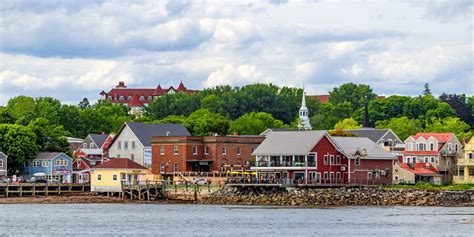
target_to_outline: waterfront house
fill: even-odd
[[[457,183],[469,183],[473,184],[474,182],[474,136],[469,137],[471,138],[465,140],[463,148],[464,152],[461,158],[459,159],[457,164],[458,174],[457,176],[454,176],[454,182]]]
[[[150,167],[152,162],[152,149],[151,142],[152,136],[192,136],[182,124],[154,124],[142,123],[126,122],[120,129],[118,133],[114,137],[110,143],[108,151],[109,152],[108,156],[112,158],[128,158],[146,167]]]
[[[264,140],[264,136],[240,135],[234,135],[232,136],[154,136],[152,139],[152,173],[164,176],[173,176],[177,173],[194,172],[222,172],[241,171],[248,170],[253,159],[251,154],[258,145]]]
[[[69,145],[68,144],[68,149],[72,152],[76,151],[79,148],[83,146],[84,139],[70,137],[66,137]]]
[[[68,183],[72,182],[72,158],[64,153],[60,152],[41,152],[37,154],[35,158],[27,161],[27,169],[30,176],[37,174],[45,174],[48,181],[53,182],[59,182]]]
[[[419,182],[432,183],[437,184],[441,184],[441,176],[438,172],[434,166],[429,163],[412,163],[408,164],[399,162],[395,164],[393,169],[394,171],[393,180],[394,184],[415,184]]]
[[[332,137],[325,131],[316,131],[275,131],[268,133],[265,139],[262,143],[253,153],[256,157],[255,166],[250,168],[256,171],[260,179],[263,176],[272,179],[287,183],[295,183],[317,185],[331,185],[352,183],[369,184],[386,184],[391,183],[392,168],[395,156],[385,151],[379,147],[373,142],[366,138],[360,138]]]
[[[404,142],[390,129],[386,129],[364,128],[359,128],[361,129],[345,130],[345,132],[353,134],[359,137],[367,137],[379,146],[386,150],[395,154],[400,154],[404,151],[405,146]]]
[[[96,192],[122,192],[122,182],[132,183],[137,182],[144,181],[152,179],[149,169],[129,159],[125,158],[111,158],[110,160],[94,167],[91,171],[91,177],[90,181],[91,185],[91,191]]]
[[[90,170],[96,166],[101,164],[102,162],[102,158],[100,157],[78,157],[73,163],[73,182],[76,183],[89,183],[90,181]]]
[[[457,170],[457,161],[460,157],[461,151],[461,144],[454,133],[418,133],[409,137],[405,141],[406,147],[402,154],[403,154],[402,163],[412,164],[410,163],[429,163],[437,169],[438,174],[442,175],[442,182],[445,183],[452,181],[453,176]]]
[[[8,159],[7,155],[2,152],[0,152],[0,177],[8,176],[7,175],[7,163],[8,165],[7,157]]]
[[[100,147],[100,150],[106,141],[110,136],[111,135],[105,134],[88,134],[88,135],[84,140],[82,148],[99,149]]]

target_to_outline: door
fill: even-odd
[[[321,183],[321,173],[319,172],[309,172],[309,179],[310,179],[312,184],[317,184]]]

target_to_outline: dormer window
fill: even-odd
[[[132,98],[132,96],[128,96],[127,99],[129,102]]]
[[[448,143],[448,151],[452,151],[452,144],[450,143]]]
[[[123,101],[124,99],[123,95],[122,97],[121,95],[119,98],[120,101]]]
[[[148,96],[148,101],[151,101],[153,97],[152,96]]]
[[[434,144],[432,141],[430,144],[430,150],[432,151],[436,150],[434,148]]]
[[[144,96],[140,96],[139,99],[140,101],[144,101],[145,99],[145,97]]]
[[[407,142],[408,149],[409,151],[413,151],[413,144],[414,143],[410,142],[408,144]]]

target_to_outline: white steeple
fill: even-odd
[[[306,102],[305,97],[306,95],[305,90],[303,85],[303,88],[302,103],[299,112],[300,123],[298,124],[300,130],[311,130],[312,128],[310,122],[309,116],[308,109],[306,106]]]

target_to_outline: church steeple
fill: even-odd
[[[302,102],[299,110],[299,114],[300,122],[298,126],[300,130],[311,130],[312,128],[310,122],[308,109],[306,106],[306,102],[305,97],[306,95],[305,90],[303,85],[303,87]]]

